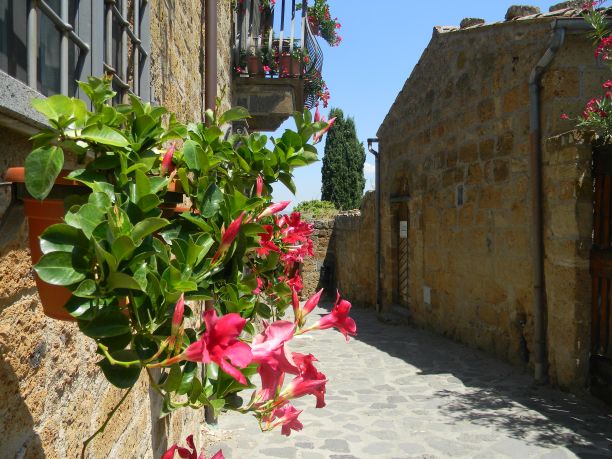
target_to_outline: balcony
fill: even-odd
[[[277,0],[274,5],[271,0],[236,0],[234,23],[234,44],[233,48],[234,76],[234,103],[246,107],[250,112],[252,117],[248,120],[248,128],[252,131],[274,131],[295,111],[301,111],[305,108],[311,108],[317,101],[317,83],[320,79],[323,62],[323,54],[307,20],[308,1],[303,1],[298,9],[295,0]]]

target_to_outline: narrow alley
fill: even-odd
[[[210,453],[222,447],[225,455],[236,459],[257,458],[295,458],[308,459],[477,457],[482,458],[583,458],[612,457],[612,418],[602,403],[594,399],[581,398],[547,387],[535,386],[531,377],[517,368],[498,361],[487,355],[426,331],[379,322],[371,310],[353,308],[352,315],[358,324],[358,335],[347,344],[340,333],[320,333],[316,340],[304,335],[292,349],[312,353],[319,359],[318,368],[328,376],[326,408],[316,410],[313,396],[295,401],[298,409],[306,408],[300,418],[304,425],[303,430],[285,438],[278,430],[262,435],[254,418],[232,413],[222,415],[209,448]],[[319,308],[312,313],[325,314],[326,310]]]

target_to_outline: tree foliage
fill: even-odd
[[[364,171],[365,151],[363,144],[358,140],[354,120],[350,117],[345,118],[341,109],[333,108],[330,112],[330,119],[336,117],[335,123],[328,132],[324,152],[322,172],[322,200],[332,202],[339,209],[343,210],[359,208],[365,185]]]

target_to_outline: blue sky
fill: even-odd
[[[528,0],[521,2],[514,0],[439,0],[434,3],[424,3],[411,0],[380,0],[373,2],[362,0],[328,0],[332,15],[337,16],[342,25],[340,31],[343,41],[339,47],[331,48],[321,40],[324,57],[323,75],[330,89],[331,94],[330,107],[340,107],[346,115],[354,117],[359,139],[365,141],[369,137],[374,137],[389,109],[431,38],[433,27],[437,25],[458,25],[463,17],[480,17],[489,22],[503,20],[508,7],[513,4],[528,4],[540,7],[541,11],[547,12],[550,6],[560,1],[544,1]],[[274,196],[276,201],[289,200],[296,204],[305,200],[320,199],[321,179],[321,161],[307,167],[298,169],[294,173],[298,191],[295,197],[281,184],[275,185]],[[373,189],[374,177],[373,157],[368,152],[366,162],[366,189]],[[320,159],[322,160],[325,140],[318,145]],[[281,128],[294,128],[290,118]]]

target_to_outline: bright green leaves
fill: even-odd
[[[47,197],[64,164],[64,155],[61,148],[53,146],[38,147],[30,153],[26,159],[25,164],[25,183],[27,190],[34,198],[42,200]]]
[[[152,218],[147,218],[137,223],[134,227],[131,233],[131,238],[137,243],[147,236],[167,226],[170,222],[163,218],[150,217]]]
[[[95,229],[105,218],[105,211],[99,207],[93,204],[84,204],[75,211],[71,211],[66,214],[65,219],[66,223],[76,228],[81,229],[87,238],[90,239]]]
[[[47,117],[51,123],[60,128],[65,127],[72,123],[79,127],[84,125],[88,114],[86,105],[82,100],[68,97],[63,95],[54,95],[44,99],[33,99],[32,104],[35,109]]]
[[[81,281],[86,277],[84,273],[76,270],[72,267],[72,254],[65,252],[52,252],[42,256],[34,269],[42,280],[50,284],[62,286],[69,286]]]
[[[87,249],[88,245],[88,240],[78,228],[65,224],[56,224],[50,226],[42,233],[40,243],[41,251],[45,254],[52,252],[71,252],[76,248]]]
[[[223,124],[243,119],[250,118],[249,112],[246,108],[237,106],[239,107],[234,107],[230,109],[224,113],[219,117],[218,124],[222,126]]]
[[[108,146],[121,147],[127,147],[129,144],[128,140],[120,133],[111,127],[103,125],[102,126],[92,125],[85,128],[81,133],[80,137],[87,140],[100,144]]]

